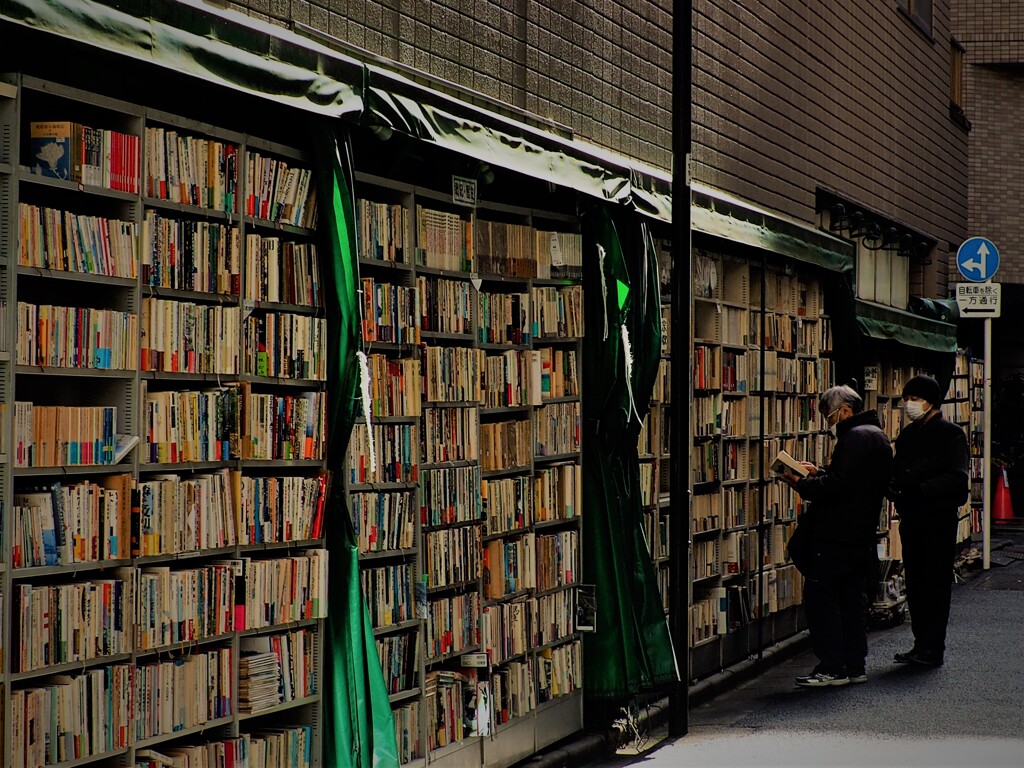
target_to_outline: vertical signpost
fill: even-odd
[[[999,267],[999,253],[994,243],[983,237],[970,237],[959,247],[957,254],[957,265],[961,275],[971,283],[959,283],[955,285],[957,301],[962,317],[983,318],[984,322],[983,453],[984,478],[983,485],[983,567],[986,571],[990,568],[991,544],[991,371],[992,360],[991,325],[992,318],[1000,316],[1001,284],[990,282]]]

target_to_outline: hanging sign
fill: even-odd
[[[477,181],[472,178],[452,175],[452,198],[454,203],[474,207],[477,205]]]

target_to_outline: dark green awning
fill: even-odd
[[[836,272],[852,272],[855,264],[855,249],[853,243],[797,221],[782,217],[720,192],[700,185],[694,185],[691,199],[692,227],[694,231],[722,238],[734,242],[758,248]]]
[[[361,123],[383,125],[491,164],[565,186],[605,201],[621,204],[662,221],[671,221],[671,179],[668,173],[614,154],[586,142],[566,138],[432,90],[381,66],[368,64],[284,28],[194,0],[3,0],[0,4],[0,20],[58,36],[321,115],[358,119]],[[0,28],[0,37],[11,32]]]
[[[908,312],[858,299],[855,303],[856,321],[859,329],[866,337],[881,341],[891,341],[911,347],[938,352],[949,353],[957,351],[957,325],[932,319]]]

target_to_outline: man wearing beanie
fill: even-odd
[[[913,649],[894,655],[895,662],[935,667],[943,665],[947,624],[949,616],[958,524],[958,511],[969,495],[969,450],[964,430],[943,418],[940,408],[943,399],[937,381],[930,376],[916,375],[908,381],[903,390],[905,422],[896,440],[893,478],[888,495],[894,502],[899,515],[908,605],[914,639]]]

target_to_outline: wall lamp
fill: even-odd
[[[867,222],[863,212],[858,210],[850,214],[850,237],[855,238],[864,236],[867,232]]]
[[[881,226],[875,221],[871,221],[864,225],[864,230],[862,242],[864,247],[871,251],[883,249],[884,244],[884,238]]]
[[[850,228],[850,219],[843,204],[839,203],[832,205],[829,209],[829,229],[834,232],[840,232]]]

